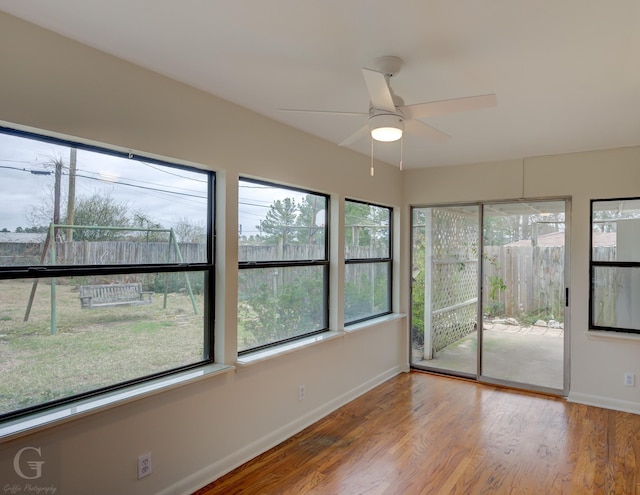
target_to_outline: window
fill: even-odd
[[[391,235],[392,219],[392,212],[391,208],[356,201],[349,200],[345,201],[345,270],[344,293],[344,314],[345,324],[352,324],[386,314],[391,313],[392,251]]]
[[[0,136],[0,303],[0,419],[15,417],[212,362],[213,351],[213,204],[214,173],[137,156],[2,128]]]
[[[329,275],[327,214],[330,201],[327,196],[299,189],[280,186],[255,180],[241,179],[239,183],[239,270],[238,317],[238,353],[242,354],[328,330],[328,285]]]
[[[590,328],[600,330],[611,330],[623,332],[640,333],[640,306],[637,301],[640,296],[640,251],[637,247],[640,243],[640,198],[626,199],[596,200],[591,201],[591,265]]]

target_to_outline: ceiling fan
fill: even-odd
[[[452,137],[418,120],[424,118],[458,112],[493,107],[497,105],[497,99],[495,94],[490,94],[414,104],[406,106],[402,98],[394,94],[390,86],[390,79],[399,72],[403,61],[397,56],[385,56],[374,59],[378,70],[362,68],[362,72],[370,99],[369,113],[331,111],[280,109],[280,111],[289,112],[341,115],[368,116],[368,123],[341,142],[340,146],[348,146],[369,133],[372,139],[377,141],[390,142],[399,140],[403,135],[404,131],[438,142],[445,142]]]

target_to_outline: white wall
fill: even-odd
[[[571,379],[569,400],[611,408],[640,413],[640,387],[629,388],[623,385],[623,372],[630,371],[640,377],[640,337],[632,336],[625,337],[609,333],[604,338],[588,330],[590,200],[595,199],[640,196],[640,147],[540,157],[494,163],[406,171],[404,175],[405,203],[409,205],[530,198],[559,197],[572,197],[570,245],[570,359]]]
[[[217,361],[234,364],[237,279],[237,177],[244,174],[328,193],[338,202],[347,197],[401,207],[401,173],[394,167],[378,164],[375,177],[370,178],[368,158],[277,123],[232,104],[0,13],[0,121],[48,131],[94,143],[102,143],[193,164],[218,171],[219,201],[226,214],[220,221],[216,347]],[[396,319],[274,359],[87,416],[21,438],[0,441],[0,452],[36,444],[53,446],[59,453],[61,483],[65,494],[103,493],[116,494],[187,493],[278,442],[342,404],[408,367],[407,320]],[[135,480],[136,456],[148,451],[153,453],[154,474],[140,481]],[[341,329],[340,303],[334,290],[332,329]],[[396,309],[407,298],[396,269]],[[340,288],[341,265],[332,267],[333,288]],[[297,386],[304,382],[308,395],[304,402],[297,401]],[[340,262],[341,255],[333,255],[332,261]]]

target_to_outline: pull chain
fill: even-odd
[[[375,172],[374,169],[374,159],[373,155],[374,151],[374,140],[371,136],[371,154],[370,152],[371,157],[370,176],[373,177]]]
[[[399,168],[401,172],[403,169],[403,150],[404,136],[402,136],[400,140],[400,159]]]

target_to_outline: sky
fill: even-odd
[[[96,194],[109,195],[119,203],[125,203],[131,211],[142,212],[152,220],[166,228],[174,227],[179,220],[187,218],[192,225],[205,226],[207,209],[206,190],[206,174],[187,170],[163,166],[153,162],[118,157],[92,151],[78,150],[77,155],[76,190],[76,200]],[[0,133],[0,230],[6,228],[13,232],[16,228],[33,226],[28,212],[35,207],[53,204],[54,175],[52,161],[61,158],[65,165],[61,181],[62,191],[61,217],[65,217],[69,174],[70,148],[56,144]],[[43,221],[37,224],[47,224]]]
[[[206,223],[207,202],[206,197],[206,174],[181,168],[175,168],[140,159],[131,159],[99,152],[79,149],[77,153],[76,186],[76,204],[82,197],[87,198],[96,194],[109,195],[119,204],[125,204],[130,212],[143,212],[149,219],[165,228],[176,227],[177,223],[186,219],[191,225],[204,227]],[[53,162],[60,159],[64,164],[61,185],[62,190],[61,219],[66,217],[69,179],[70,147],[11,134],[0,133],[0,230],[5,228],[14,233],[17,227],[25,228],[35,226],[48,225],[53,214],[53,194],[55,179]],[[306,192],[241,180],[239,187],[239,233],[246,237],[259,234],[258,226],[276,199],[293,198],[298,204],[306,197]],[[50,217],[33,219],[33,209],[44,210]],[[325,224],[324,209],[316,217],[316,225]]]

